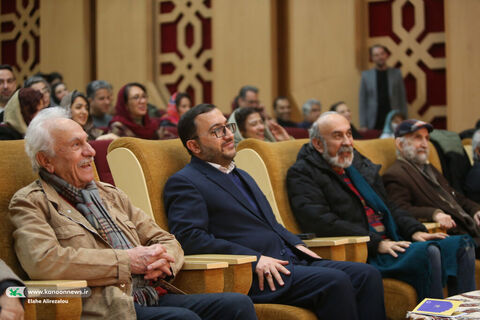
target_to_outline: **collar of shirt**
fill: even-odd
[[[226,168],[216,163],[208,162],[206,162],[223,173],[228,174],[232,172],[235,168],[235,164],[233,160],[229,165],[227,168],[226,166]]]

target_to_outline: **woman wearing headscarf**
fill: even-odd
[[[120,89],[118,93],[117,100],[115,108],[116,114],[110,122],[110,132],[120,137],[136,137],[146,139],[158,139],[158,135],[157,131],[158,127],[158,120],[152,119],[149,116],[147,110],[148,98],[146,88],[141,84],[134,82],[127,84]]]
[[[60,106],[67,110],[72,120],[78,123],[84,130],[88,135],[88,140],[95,140],[99,137],[104,134],[104,131],[98,128],[94,127],[92,117],[90,113],[90,106],[88,100],[84,94],[76,90],[70,93],[63,97],[61,101]]]
[[[4,112],[4,122],[0,126],[0,140],[18,140],[23,139],[28,125],[38,112],[45,107],[42,93],[32,88],[21,88],[15,92],[7,103]]]
[[[386,138],[393,138],[394,136],[395,130],[398,125],[404,120],[405,120],[405,116],[398,110],[391,110],[387,115],[385,121],[384,127],[382,133],[380,137],[381,139]]]

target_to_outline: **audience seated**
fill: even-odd
[[[10,98],[17,89],[17,85],[16,78],[10,65],[2,64],[4,65],[0,65],[0,112],[2,112],[0,115],[0,123],[3,122],[3,111],[6,105]]]
[[[112,107],[112,87],[107,81],[101,80],[96,80],[89,83],[86,88],[86,94],[91,107],[91,113],[93,121],[93,125],[98,128],[104,129],[108,128],[109,124],[112,119],[112,117],[109,113]]]
[[[473,237],[476,243],[480,245],[480,205],[460,194],[453,189],[444,177],[435,167],[428,163],[429,143],[429,133],[434,129],[431,125],[422,121],[411,119],[402,122],[395,131],[397,154],[397,160],[382,176],[390,199],[397,205],[410,213],[419,220],[439,222],[442,227],[446,228],[448,233],[453,235],[460,234],[468,234]],[[480,257],[477,246],[477,258]]]
[[[110,122],[110,132],[120,137],[136,137],[146,139],[159,139],[158,132],[159,123],[157,119],[151,119],[147,112],[147,108],[148,98],[146,88],[140,83],[133,82],[125,85],[118,91],[116,106],[115,105],[116,114]]]
[[[179,120],[182,115],[192,107],[191,97],[186,93],[177,92],[172,95],[169,101],[167,108],[167,114],[160,118],[160,126],[159,135],[160,139],[167,139],[179,137],[177,135],[173,135],[171,131],[166,128],[168,127],[172,127],[176,128]]]
[[[110,185],[95,181],[91,162],[95,152],[87,141],[87,135],[77,123],[66,117],[66,113],[59,107],[45,110],[29,125],[26,136],[26,151],[35,170],[39,172],[40,179],[21,189],[14,195],[10,203],[10,218],[15,228],[13,235],[17,255],[24,269],[32,279],[86,279],[91,290],[91,296],[83,299],[83,317],[103,319],[157,319],[169,317],[177,319],[218,319],[222,317],[229,319],[256,319],[252,301],[246,296],[234,293],[184,295],[169,283],[179,272],[184,260],[183,251],[174,236],[163,230],[145,213],[132,205],[124,193]]]
[[[405,120],[405,116],[398,110],[391,110],[387,115],[383,129],[382,133],[379,138],[393,138],[395,130],[401,122]]]
[[[313,123],[319,116],[321,113],[321,102],[315,99],[308,99],[302,106],[302,111],[304,119],[304,121],[298,124],[298,127],[306,129],[309,129]]]
[[[69,93],[66,86],[63,82],[58,82],[53,85],[52,86],[51,99],[55,105],[60,105],[61,102],[64,96],[65,96]]]
[[[291,120],[291,108],[290,103],[287,97],[285,96],[279,96],[274,100],[273,107],[275,114],[277,123],[281,126],[284,127],[297,127],[298,124],[292,121]]]
[[[7,288],[11,286],[25,286],[22,282],[14,273],[5,263],[4,261],[0,259],[0,319],[4,320],[13,319],[23,319],[24,311],[21,299],[20,298],[8,297],[6,293]]]
[[[253,268],[253,280],[249,295],[255,303],[277,303],[301,306],[312,310],[319,319],[385,319],[382,282],[378,272],[366,264],[325,260],[306,247],[301,240],[278,223],[267,200],[253,179],[244,171],[235,168],[233,159],[236,154],[232,129],[221,112],[212,105],[202,104],[193,108],[182,117],[178,126],[179,135],[184,146],[192,156],[191,163],[169,178],[165,187],[164,196],[170,229],[181,243],[188,254],[195,254],[207,252],[256,255],[258,259]]]
[[[92,118],[90,114],[90,108],[88,100],[86,96],[82,93],[75,90],[73,92],[68,94],[63,98],[61,102],[61,106],[65,109],[70,116],[70,118],[79,124],[84,130],[88,135],[88,140],[95,140],[99,137],[104,134],[104,130],[94,127]]]
[[[24,81],[24,83],[23,87],[26,88],[32,88],[38,91],[43,95],[43,99],[44,107],[47,108],[55,105],[51,100],[50,98],[51,90],[50,84],[42,77],[38,76],[33,76]]]
[[[311,141],[303,146],[298,155],[297,161],[287,172],[287,189],[291,205],[303,232],[312,232],[321,236],[370,235],[368,247],[368,262],[377,268],[384,277],[392,277],[411,284],[416,290],[420,300],[426,297],[443,298],[443,287],[446,283],[446,275],[450,276],[449,293],[454,294],[474,290],[475,286],[474,262],[474,243],[469,236],[448,237],[442,233],[428,234],[425,227],[405,211],[399,209],[390,203],[386,196],[379,172],[380,166],[375,165],[353,148],[353,140],[348,120],[335,112],[326,112],[316,121],[311,130]]]
[[[466,176],[464,189],[468,198],[477,202],[480,203],[480,130],[477,130],[474,134],[472,140],[472,151],[473,155],[474,163],[472,167]]]
[[[272,142],[288,140],[291,138],[283,127],[273,121],[268,121],[267,125],[274,141],[271,140],[271,137],[267,138],[265,134],[266,130],[265,120],[261,114],[257,109],[250,107],[245,107],[235,111],[235,122],[238,129],[234,133],[235,144],[238,144],[242,140],[248,138],[253,138]]]
[[[356,139],[361,139],[363,138],[362,134],[358,131],[352,123],[351,120],[351,112],[349,108],[346,104],[345,102],[341,101],[335,103],[330,107],[330,111],[334,111],[342,115],[347,118],[347,119],[350,123],[353,138]]]
[[[0,140],[16,140],[23,139],[28,125],[35,116],[37,112],[44,108],[44,103],[40,92],[32,88],[22,88],[16,91],[6,105],[4,113],[4,122],[0,126]]]

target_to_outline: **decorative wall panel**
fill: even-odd
[[[443,0],[368,0],[368,14],[369,36],[367,40],[368,46],[378,43],[387,47],[390,54],[388,62],[390,66],[394,66],[400,68],[404,77],[407,93],[407,98],[409,106],[409,117],[422,119],[433,123],[436,128],[446,128],[446,104],[445,45]]]
[[[167,99],[173,92],[180,91],[189,93],[194,103],[211,102],[212,98],[212,59],[211,26],[211,1],[187,0],[154,0],[154,48],[155,52],[154,67],[154,79],[163,99]]]
[[[39,71],[39,28],[40,24],[39,7],[39,0],[10,0],[6,1],[2,0],[0,3],[0,60],[2,64],[8,64],[12,66],[18,82],[26,78]]]

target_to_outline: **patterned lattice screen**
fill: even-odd
[[[2,64],[8,64],[12,66],[18,82],[26,78],[39,71],[39,29],[40,25],[39,6],[39,0],[0,0],[0,60]]]
[[[422,119],[433,123],[436,128],[446,128],[446,111],[445,40],[444,25],[444,0],[368,0],[368,15],[369,37],[367,41],[368,46],[378,43],[387,47],[391,54],[388,61],[389,65],[399,67],[403,74],[407,92],[407,98],[409,105],[409,117]]]
[[[212,98],[212,64],[211,21],[211,1],[187,0],[154,0],[154,37],[155,57],[154,72],[155,82],[163,98],[166,99],[176,91],[188,92],[194,103],[211,102]]]

